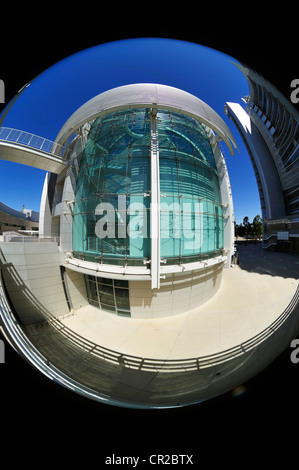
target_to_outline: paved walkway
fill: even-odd
[[[202,306],[187,313],[160,319],[136,319],[120,317],[100,310],[89,305],[78,310],[62,320],[69,328],[93,342],[122,353],[141,357],[165,359],[178,359],[198,357],[216,353],[237,345],[253,337],[271,324],[284,310],[292,299],[298,285],[299,273],[299,256],[282,253],[263,252],[260,244],[239,244],[240,264],[224,270],[220,289],[214,297]]]

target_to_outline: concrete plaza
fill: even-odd
[[[224,270],[220,289],[214,297],[203,305],[186,313],[164,318],[150,319],[136,319],[121,317],[100,310],[89,305],[75,311],[61,320],[69,329],[92,342],[114,351],[143,358],[166,359],[181,359],[199,357],[217,353],[236,346],[252,338],[271,325],[282,313],[293,297],[298,286],[299,268],[299,256],[287,253],[264,252],[260,243],[239,243],[240,263]]]

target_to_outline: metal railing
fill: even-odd
[[[50,318],[50,323],[57,328],[62,335],[75,344],[89,353],[97,356],[104,360],[135,369],[151,371],[174,372],[190,371],[218,365],[229,360],[231,360],[251,350],[273,334],[284,322],[290,315],[298,304],[299,298],[299,285],[290,303],[279,317],[272,323],[258,334],[246,341],[236,346],[217,353],[199,357],[183,359],[159,359],[139,357],[128,354],[123,354],[97,344],[79,335],[69,328],[58,319]]]
[[[233,359],[250,351],[271,336],[285,322],[295,309],[299,301],[299,284],[292,299],[286,308],[276,320],[258,334],[248,340],[243,342],[236,346],[217,353],[198,357],[182,359],[158,359],[141,357],[119,352],[102,346],[91,341],[83,337],[69,328],[58,318],[53,317],[43,309],[41,313],[45,319],[45,325],[52,325],[56,330],[60,334],[80,348],[91,354],[109,362],[131,368],[146,371],[175,372],[192,371],[218,365]],[[16,339],[20,341],[20,335],[26,338],[25,344],[30,343],[10,308],[2,288],[1,281],[1,267],[0,270],[0,316],[3,322],[7,324],[8,328],[12,325],[14,326],[13,339],[16,340],[15,335],[18,331],[18,338]],[[26,347],[26,345],[22,343],[22,347]]]
[[[54,242],[60,245],[60,237],[51,237],[41,236],[35,235],[37,236],[7,235],[3,235],[3,241],[13,243],[13,242],[18,243],[31,243],[29,242],[39,243]]]
[[[0,328],[4,334],[4,336],[11,335],[7,339],[11,346],[20,353],[41,372],[50,379],[71,390],[88,397],[103,402],[109,402],[124,406],[123,400],[115,400],[111,397],[107,397],[103,394],[91,389],[90,388],[79,383],[59,370],[44,357],[36,347],[34,347],[23,331],[13,314],[6,300],[1,283],[1,269],[0,271],[0,318],[2,321],[3,327],[0,321]]]
[[[66,161],[68,152],[66,147],[56,143],[56,142],[47,139],[28,132],[16,129],[5,127],[0,127],[0,141],[10,142],[24,146],[33,149],[41,151],[61,159]]]
[[[263,249],[266,249],[270,247],[271,246],[277,245],[277,233],[273,233],[271,234],[263,237],[262,246]]]

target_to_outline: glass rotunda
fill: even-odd
[[[94,96],[91,88],[82,88],[71,105],[73,112],[58,131],[55,142],[47,140],[46,136],[37,136],[16,127],[19,106],[6,121],[15,105],[41,96],[42,83],[38,80],[22,91],[25,101],[20,96],[8,106],[3,123],[12,122],[14,127],[0,126],[0,158],[46,171],[40,206],[38,236],[3,238],[0,242],[0,329],[16,351],[46,377],[74,392],[104,404],[143,409],[167,408],[194,404],[229,391],[261,371],[290,344],[299,322],[296,308],[298,296],[295,265],[290,264],[290,276],[279,275],[281,263],[264,260],[265,273],[261,273],[259,256],[249,262],[252,269],[248,270],[246,260],[231,268],[231,258],[234,251],[234,218],[231,190],[223,150],[227,148],[232,155],[237,144],[224,120],[206,103],[186,91],[156,83],[138,83],[117,87]],[[43,103],[43,112],[55,129],[58,122]],[[55,116],[69,114],[63,101]],[[55,89],[62,91],[63,84],[58,77]],[[102,86],[101,77],[94,75],[92,80]],[[85,86],[90,85],[87,67]],[[84,103],[86,93],[94,97]]]
[[[168,86],[153,84],[136,84],[120,87],[98,95],[78,109],[63,126],[56,140],[69,158],[69,169],[56,182],[53,198],[56,203],[64,202],[66,209],[63,213],[52,211],[52,225],[61,239],[61,246],[66,255],[65,266],[67,271],[74,269],[83,276],[88,302],[104,310],[135,317],[170,315],[191,309],[199,305],[216,293],[220,285],[222,269],[230,259],[233,242],[232,235],[233,216],[231,195],[224,158],[217,143],[222,139],[232,152],[234,141],[225,123],[208,105],[189,93]],[[170,297],[169,307],[159,305],[167,293]]]
[[[150,217],[151,191],[151,144],[150,109],[142,108],[115,112],[96,119],[91,126],[81,160],[76,184],[74,212],[73,245],[74,256],[87,260],[120,265],[141,265],[151,259],[150,233],[151,225]],[[158,110],[156,115],[159,147],[160,219],[161,258],[170,264],[202,260],[222,254],[223,246],[223,216],[217,170],[214,156],[208,136],[203,125],[191,117],[166,110]]]

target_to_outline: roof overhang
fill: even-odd
[[[187,92],[174,87],[159,84],[145,83],[127,85],[115,88],[102,93],[89,100],[73,113],[63,126],[56,138],[56,142],[63,145],[69,137],[86,123],[102,115],[124,109],[133,108],[142,108],[165,109],[184,114],[189,116],[204,124],[213,130],[217,136],[217,140],[223,140],[227,145],[231,153],[234,154],[233,147],[237,148],[236,143],[228,127],[220,116],[207,104],[195,96]]]

